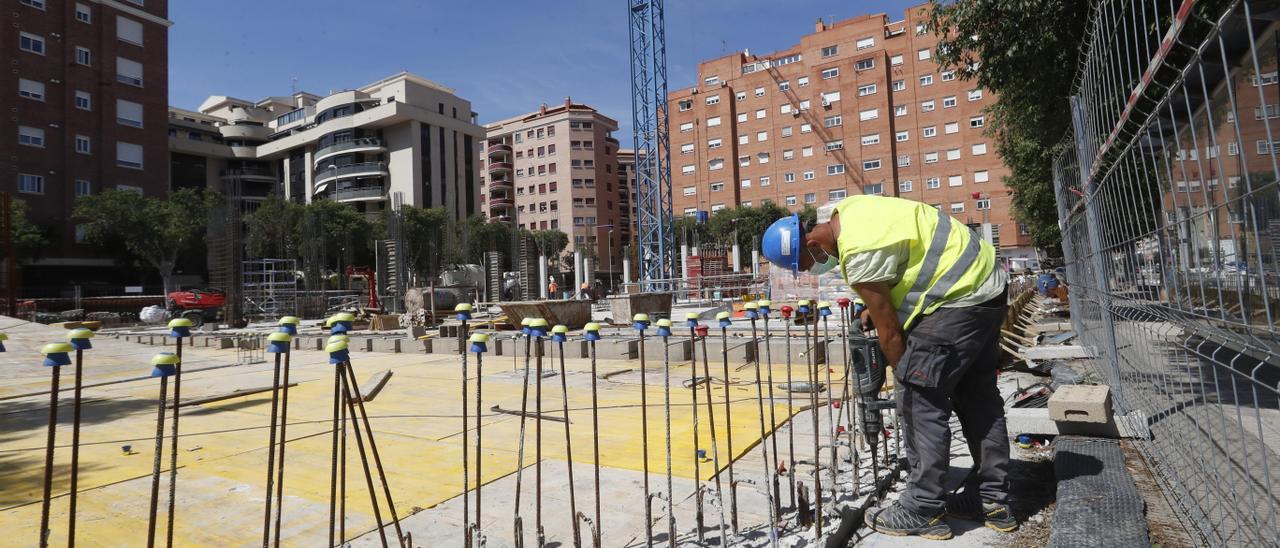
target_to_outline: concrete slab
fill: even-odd
[[[1078,345],[1064,345],[1060,346],[1039,346],[1019,349],[1019,353],[1024,357],[1032,360],[1072,359],[1087,358],[1092,357],[1092,353],[1085,347]]]

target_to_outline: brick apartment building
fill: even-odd
[[[807,205],[816,206],[856,193],[897,196],[929,203],[957,217],[996,245],[1002,258],[1034,256],[1029,236],[1011,215],[1012,192],[1000,183],[1008,172],[986,131],[983,108],[995,101],[992,95],[940,67],[934,59],[937,39],[926,29],[927,7],[909,7],[903,20],[892,21],[884,14],[867,15],[827,24],[822,20],[792,48],[764,55],[741,52],[700,63],[697,87],[670,92],[670,139],[674,213],[678,215],[772,202],[797,210]]]
[[[570,236],[569,254],[580,249],[586,256],[597,257],[595,270],[621,272],[621,253],[631,234],[629,204],[620,176],[624,168],[619,143],[612,135],[618,123],[589,106],[566,100],[563,104],[552,107],[544,105],[537,111],[487,124],[482,158],[485,163],[482,200],[491,220],[512,223],[527,230],[561,230]]]
[[[168,13],[166,0],[17,0],[6,3],[6,23],[0,30],[7,70],[0,74],[0,87],[8,107],[9,135],[0,140],[0,155],[3,159],[3,190],[28,203],[30,220],[49,229],[51,244],[36,261],[24,268],[24,295],[46,294],[79,281],[130,277],[102,268],[114,266],[113,260],[78,242],[71,214],[75,197],[116,187],[158,196],[168,192],[168,156],[166,130],[168,87]]]

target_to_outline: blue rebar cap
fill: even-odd
[[[592,322],[584,325],[584,339],[587,341],[595,341],[600,340],[600,329],[601,327],[598,323]]]
[[[487,334],[481,333],[476,333],[470,336],[470,346],[469,351],[477,354],[487,352],[487,344],[489,337]]]
[[[686,314],[686,323],[687,327],[692,328],[696,328],[699,324],[699,314],[691,312]]]
[[[338,340],[328,343],[325,349],[329,354],[329,363],[332,365],[339,365],[349,360],[349,351],[346,341]]]
[[[278,331],[293,336],[297,336],[297,327],[300,323],[300,321],[297,317],[291,316],[283,316],[278,321]]]
[[[473,309],[471,303],[460,303],[455,306],[454,312],[455,311],[456,318],[460,321],[466,321],[471,319]]]
[[[633,328],[642,332],[649,327],[650,323],[649,316],[643,313],[638,313],[633,316]]]
[[[42,348],[41,352],[45,357],[43,361],[43,366],[59,366],[68,365],[72,362],[68,353],[75,349],[68,343],[49,343]]]
[[[526,317],[521,320],[521,332],[525,335],[530,335],[531,331],[530,327],[530,323],[532,320],[532,318]]]
[[[657,328],[657,335],[663,337],[668,337],[672,334],[671,330],[672,324],[671,320],[667,319],[661,319],[656,322]]]
[[[276,332],[270,334],[268,337],[268,346],[265,352],[274,353],[288,353],[292,336],[284,332]]]
[[[555,325],[551,331],[552,335],[551,337],[554,342],[562,343],[567,341],[568,327],[564,325]]]
[[[66,337],[73,348],[77,350],[87,350],[93,348],[90,339],[94,337],[94,332],[86,328],[81,328],[68,331]]]
[[[757,301],[758,309],[761,316],[767,319],[771,311],[771,301],[766,299]]]
[[[798,301],[797,305],[799,314],[808,314],[811,309],[811,301],[806,299]]]
[[[176,374],[179,360],[176,354],[168,352],[162,352],[156,354],[151,360],[153,367],[150,377],[168,377]]]
[[[826,317],[832,315],[831,308],[831,304],[826,301],[818,301],[817,305],[820,317]]]
[[[758,319],[758,310],[759,306],[757,302],[752,301],[744,304],[744,308],[745,314],[747,319],[751,320]]]
[[[731,312],[723,311],[724,312],[717,313],[716,317],[719,323],[719,327],[728,327],[732,322],[731,318],[732,316]]]
[[[3,341],[9,340],[8,339],[8,337],[6,333],[2,332],[0,332],[0,352],[5,352],[6,350],[4,346]]]
[[[532,318],[529,322],[529,335],[537,337],[546,337],[548,329],[548,321],[542,318]]]
[[[177,338],[186,337],[190,337],[190,330],[193,325],[190,319],[182,318],[175,318],[168,323],[168,327],[171,329],[169,336]]]

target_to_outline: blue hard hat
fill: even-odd
[[[801,249],[801,237],[803,232],[798,215],[794,214],[776,221],[765,231],[761,243],[761,251],[767,260],[780,267],[790,269],[793,273],[799,271],[799,260]]]

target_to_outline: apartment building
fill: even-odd
[[[677,215],[774,202],[794,210],[838,200],[855,193],[896,196],[929,203],[967,223],[998,248],[1002,257],[1034,256],[1029,235],[1011,215],[1012,192],[1000,183],[1009,172],[995,151],[994,139],[986,134],[984,109],[995,98],[935,62],[936,37],[926,29],[927,6],[910,7],[901,20],[893,21],[885,14],[865,15],[828,24],[822,20],[794,47],[762,56],[743,51],[700,63],[697,87],[670,92],[670,139],[674,210]]]
[[[89,1],[17,0],[6,3],[6,24],[0,27],[0,42],[8,68],[0,76],[0,87],[5,98],[9,134],[0,140],[4,189],[27,204],[31,221],[48,229],[51,244],[36,261],[24,267],[24,292],[31,295],[49,294],[80,280],[104,280],[114,276],[101,268],[113,266],[113,259],[90,246],[79,244],[71,213],[75,197],[111,188],[123,188],[151,195],[165,195],[169,176],[163,123],[168,95],[168,13],[166,0],[101,0]]]
[[[623,225],[623,188],[619,182],[619,143],[612,135],[618,123],[589,106],[566,99],[563,104],[552,107],[544,105],[537,111],[488,124],[483,152],[486,163],[483,199],[490,219],[530,230],[560,230],[571,236],[568,252],[581,251],[588,256],[597,258],[596,271],[621,271],[621,251],[631,227]]]
[[[403,204],[421,207],[446,207],[458,220],[481,213],[479,145],[485,134],[468,102],[449,88],[404,71],[362,87],[321,96],[303,92],[251,101],[228,96],[211,96],[194,112],[172,107],[169,112],[169,146],[174,186],[207,186],[234,193],[251,204],[274,192],[297,203],[328,199],[346,203],[370,215],[389,208],[397,194]]]

